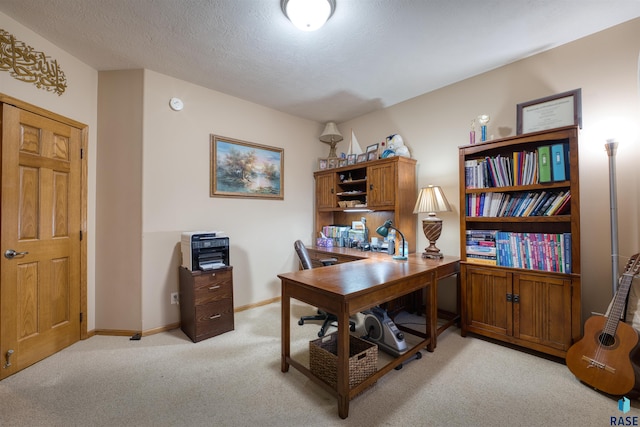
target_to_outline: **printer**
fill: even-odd
[[[182,265],[190,271],[205,270],[212,270],[229,266],[229,239],[224,232],[218,231],[192,231],[182,233],[181,241],[182,261]]]

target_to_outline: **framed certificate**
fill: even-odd
[[[582,127],[581,116],[581,88],[570,91],[522,103],[517,104],[517,134],[529,133],[567,126],[576,125]]]

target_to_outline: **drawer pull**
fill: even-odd
[[[215,290],[220,288],[221,287],[220,285],[216,285],[216,286],[209,287],[209,290]]]
[[[216,314],[211,316],[208,318],[211,320],[217,319],[221,317],[221,314]]]

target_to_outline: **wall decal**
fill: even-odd
[[[52,60],[42,52],[36,51],[33,48],[18,40],[11,34],[0,28],[0,70],[5,71],[9,71],[11,76],[18,80],[34,84],[39,88],[55,92],[60,96],[65,90],[67,86],[66,78],[64,73],[56,60]]]

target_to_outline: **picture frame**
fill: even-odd
[[[338,167],[346,167],[348,164],[348,162],[346,158],[340,158]]]
[[[210,197],[224,197],[284,200],[284,149],[211,134],[210,139]]]
[[[328,159],[324,158],[319,158],[318,161],[318,170],[324,170],[328,169]]]
[[[373,151],[377,151],[379,146],[379,144],[377,143],[375,144],[374,144],[367,146],[367,150],[366,148],[367,153]]]
[[[328,161],[328,169],[333,169],[338,167],[338,158],[329,158]]]
[[[352,165],[356,164],[357,160],[357,155],[355,154],[349,154],[347,157],[347,165]]]
[[[377,160],[378,154],[377,149],[374,151],[368,151],[367,154],[367,161]]]
[[[567,126],[576,125],[582,128],[581,101],[581,88],[517,104],[517,134],[529,133]]]
[[[367,153],[362,153],[357,155],[357,161],[355,162],[359,163],[366,162],[367,160]]]

